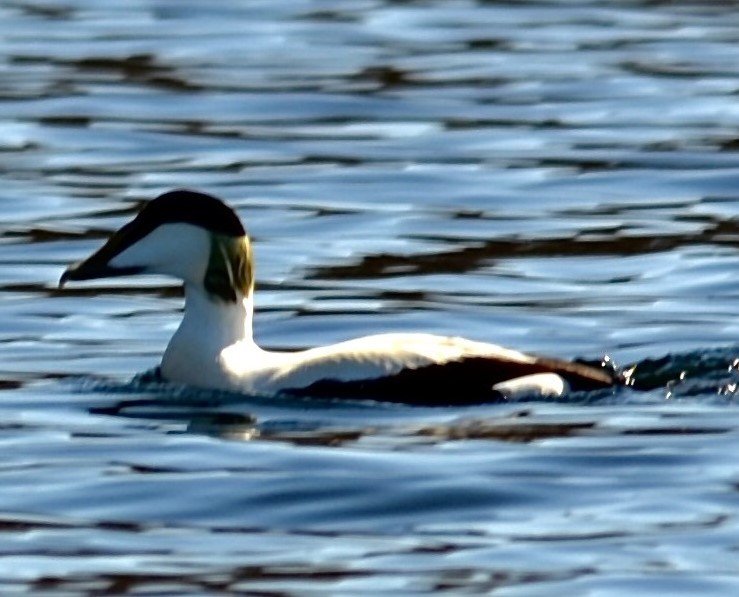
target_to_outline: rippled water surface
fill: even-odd
[[[419,594],[574,595],[735,594],[739,589],[739,404],[737,400],[739,225],[739,5],[717,2],[281,0],[207,1],[20,1],[0,4],[0,589],[69,594]],[[63,266],[90,253],[147,200],[172,187],[198,187],[234,204],[255,241],[258,276],[256,334],[270,348],[299,348],[376,332],[418,330],[466,336],[539,353],[633,364],[651,391],[455,408],[416,408],[378,404],[274,400],[215,395],[129,380],[156,364],[181,315],[181,291],[167,278],[116,279],[55,289]]]

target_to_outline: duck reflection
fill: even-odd
[[[172,432],[182,431],[237,441],[249,441],[261,436],[256,417],[247,412],[230,412],[221,410],[225,406],[216,404],[211,400],[206,401],[190,400],[185,401],[164,399],[160,396],[149,398],[142,398],[121,400],[109,405],[92,407],[89,411],[93,414],[123,417],[132,419],[147,420],[163,425],[174,425]]]

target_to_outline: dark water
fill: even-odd
[[[83,594],[417,594],[576,595],[733,594],[739,591],[739,408],[737,399],[739,228],[739,8],[735,2],[254,1],[246,2],[91,1],[19,2],[0,5],[0,592]],[[236,206],[255,240],[258,280],[256,335],[269,348],[305,347],[374,332],[415,330],[462,335],[534,352],[631,364],[655,389],[543,402],[428,409],[362,403],[294,402],[211,395],[129,382],[132,375],[154,366],[180,318],[181,298],[175,284],[165,279],[122,279],[55,290],[63,266],[94,249],[147,199],[181,185],[216,193]]]

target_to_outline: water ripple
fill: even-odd
[[[737,418],[736,272],[739,211],[737,153],[737,10],[734,2],[510,2],[270,1],[216,3],[70,0],[62,4],[21,0],[0,5],[0,412],[0,546],[2,591],[61,593],[497,593],[505,595],[619,593],[728,595],[736,592]],[[375,332],[414,330],[467,336],[538,353],[610,361],[632,373],[635,386],[604,395],[443,408],[222,395],[176,388],[132,375],[155,367],[180,317],[181,292],[170,279],[94,281],[60,293],[55,286],[65,265],[85,256],[156,193],[182,185],[210,191],[234,204],[254,238],[258,277],[256,334],[269,348],[300,348]]]

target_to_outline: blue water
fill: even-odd
[[[739,11],[727,2],[484,1],[296,0],[198,2],[69,0],[43,3],[22,0],[0,5],[0,592],[68,594],[305,594],[727,595],[739,592],[739,441],[737,275],[739,268]],[[103,280],[56,290],[63,267],[94,250],[147,200],[170,188],[186,186],[214,193],[236,207],[254,240],[257,263],[256,336],[269,348],[302,348],[375,332],[416,330],[470,337],[537,353],[632,364],[653,389],[459,408],[419,408],[357,402],[275,400],[199,392],[130,379],[155,366],[181,315],[181,292],[164,277]]]

